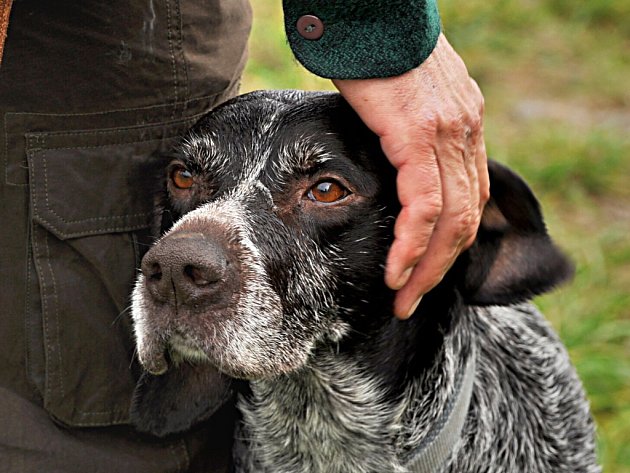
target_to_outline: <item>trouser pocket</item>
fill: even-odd
[[[160,160],[151,157],[170,146],[173,138],[190,125],[192,119],[148,126],[119,129],[54,133],[32,133],[27,136],[31,216],[31,249],[39,292],[41,309],[31,325],[41,327],[43,354],[40,391],[47,411],[60,422],[75,426],[92,426],[126,423],[131,396],[139,370],[134,360],[134,346],[128,310],[129,298],[142,250],[139,241],[144,240],[152,218],[153,197],[160,182],[151,178],[161,166]]]

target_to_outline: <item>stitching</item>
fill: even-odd
[[[190,116],[186,118],[144,125],[131,126],[122,128],[118,128],[94,130],[74,130],[72,131],[28,133],[32,135],[47,135],[56,137],[59,136],[82,136],[114,134],[127,131],[138,131],[155,128],[166,128],[192,121],[207,113],[207,110]],[[134,142],[154,141],[160,138],[156,138],[151,140],[143,140],[131,141]],[[167,135],[166,138],[170,137],[177,136],[177,133],[173,135]],[[107,146],[118,143],[112,143],[99,146]]]
[[[149,143],[162,140],[176,137],[178,135],[170,135],[162,138],[157,138],[149,140],[143,140],[125,141],[110,143],[102,145],[84,146],[71,146],[47,147],[46,150],[70,150],[93,149],[104,148],[117,146],[127,144],[138,144]],[[43,153],[44,153],[44,150],[39,150]]]
[[[47,293],[47,287],[46,280],[43,276],[44,270],[39,258],[34,258],[36,264],[39,268],[42,275],[40,287],[42,294],[42,310],[45,330],[44,335],[46,342],[47,353],[49,354],[52,348],[50,333],[49,308]],[[46,368],[45,387],[45,399],[50,399],[52,396],[52,389],[51,387],[53,375],[53,371],[50,365],[50,358],[46,355],[45,364]],[[39,246],[37,241],[38,237],[34,229],[32,240],[33,248],[36,253],[40,254]],[[46,244],[46,253],[49,269],[52,272],[50,265],[50,255]],[[35,212],[37,212],[37,204],[35,198],[32,204]],[[32,175],[33,184],[37,178],[35,171]],[[61,380],[60,384],[63,397],[63,383]],[[58,357],[61,356],[58,349]],[[54,285],[54,274],[52,280]],[[46,241],[44,236],[44,243]],[[58,325],[57,330],[58,333]]]
[[[63,239],[65,239],[93,235],[97,235],[105,233],[120,232],[128,232],[145,229],[150,226],[147,224],[140,224],[124,226],[120,226],[101,228],[94,230],[77,231],[68,233],[60,230],[59,227],[47,221],[45,221],[48,226]],[[146,216],[151,215],[148,212]]]
[[[176,0],[175,4],[176,6],[176,14],[178,18],[178,50],[180,58],[180,62],[182,66],[184,78],[183,82],[184,90],[184,97],[187,98],[189,97],[189,86],[188,65],[185,57],[183,43],[183,28],[181,11],[180,0]],[[182,113],[188,108],[184,105],[182,108]],[[185,100],[183,103],[187,102]]]
[[[57,344],[57,356],[59,364],[59,382],[58,380],[62,399],[65,398],[65,393],[63,373],[63,362],[61,354],[61,350],[59,344],[60,336],[59,313],[59,306],[56,281],[50,260],[50,252],[47,235],[43,238],[46,254],[46,259],[52,282],[52,293],[54,298],[55,316],[55,328]]]
[[[182,465],[178,454],[177,453],[175,444],[171,444],[170,443],[169,448],[171,455],[174,459],[176,464],[177,472],[182,472]]]
[[[97,421],[77,422],[73,420],[71,425],[75,427],[107,426],[116,425],[124,425],[128,424],[128,413],[121,411],[114,410],[112,411],[107,411],[90,413],[88,412],[84,413],[82,412],[77,414],[81,417],[88,417],[92,415],[105,415],[107,416],[105,420]]]
[[[47,210],[65,224],[115,220],[127,218],[144,217],[151,215],[151,212],[147,212],[103,217],[92,217],[74,220],[68,220],[61,216],[51,207],[49,197],[47,159],[45,150],[44,150],[40,150],[44,174],[44,184],[45,206]],[[144,140],[126,141],[93,146],[63,147],[50,147],[46,149],[64,150],[83,149],[92,149],[103,148],[125,144],[141,144],[154,142],[172,138],[180,134],[166,134],[168,135],[150,140]],[[63,232],[55,225],[47,222],[52,227],[61,235],[68,237],[74,235],[84,235],[98,233],[105,231],[121,231],[129,229],[131,227],[113,227],[106,229],[100,229],[96,231],[75,232],[74,234],[70,234]],[[64,136],[87,135],[97,133],[110,134],[126,130],[124,129],[118,129],[114,130],[102,130],[95,132],[71,132],[55,134],[53,136]],[[31,135],[34,141],[41,147],[45,147],[45,135]],[[182,124],[193,120],[198,116],[203,115],[203,112],[192,117],[174,122],[171,124]],[[147,225],[135,226],[132,228],[143,228]],[[36,193],[36,187],[34,184],[32,192]],[[36,215],[42,217],[40,213],[36,209]]]
[[[27,372],[30,376],[31,384],[35,386],[37,391],[38,391],[36,384],[33,380],[34,378],[32,363],[33,355],[31,351],[33,327],[31,310],[31,281],[32,275],[31,268],[29,263],[32,257],[34,260],[34,255],[32,255],[32,248],[28,243],[33,237],[33,232],[31,226],[29,223],[27,242],[26,276],[25,306],[24,308],[25,318],[25,325],[26,335],[25,352]],[[27,220],[30,222],[30,218]]]
[[[173,110],[170,118],[174,118],[176,113],[177,108],[178,94],[178,83],[177,74],[176,63],[172,41],[171,20],[170,1],[168,0],[165,2],[166,8],[167,18],[167,38],[169,46],[173,76],[174,99]]]
[[[175,460],[178,472],[184,472],[188,470],[190,465],[190,460],[187,448],[184,440],[183,439],[174,444],[170,444],[169,447],[171,454]],[[180,450],[179,454],[177,450]]]
[[[166,108],[169,104],[160,104],[158,105],[151,105],[143,107],[127,108],[93,112],[71,113],[55,113],[33,112],[6,112],[6,115],[25,115],[42,116],[65,117],[91,116],[94,115],[105,115],[123,112],[147,110],[161,108]],[[203,101],[203,100],[221,95],[224,91],[219,92],[203,96],[192,98],[182,102],[180,104],[188,103],[196,101]]]
[[[7,118],[11,112],[5,112],[3,119],[4,141],[4,154],[5,168],[4,172],[5,176],[5,183],[8,185],[23,187],[27,187],[29,185],[26,183],[11,183],[9,179],[9,160],[8,141]]]
[[[43,269],[39,258],[34,256],[34,260],[36,265],[39,269],[40,274],[42,274],[42,278],[40,280],[40,290],[42,294],[41,300],[42,306],[42,311],[43,329],[47,354],[50,352],[50,343],[48,313],[48,304],[47,297],[45,297],[47,285],[43,276]],[[45,377],[44,398],[49,400],[51,390],[50,383],[49,374],[51,371],[50,366],[50,361],[47,355],[45,358]],[[35,235],[35,229],[33,229],[32,242],[34,253],[39,255],[40,251],[37,241],[37,235]]]
[[[184,472],[188,470],[190,466],[190,460],[188,450],[184,439],[183,438],[180,442],[180,446],[183,454],[183,467],[182,471],[184,471]]]
[[[49,200],[48,173],[46,152],[42,150],[41,153],[44,177],[44,186],[45,206],[48,211],[64,223],[68,224],[92,221],[104,221],[116,219],[130,218],[135,217],[146,216],[150,214],[150,212],[120,215],[101,217],[93,217],[75,220],[67,220],[56,212],[51,206]],[[36,188],[34,185],[34,193],[36,193]],[[41,214],[38,214],[41,218]]]
[[[182,465],[176,450],[175,449],[175,445],[171,443],[168,447],[171,453],[171,455],[175,461],[175,467],[178,469],[176,470],[178,473],[182,471]]]
[[[91,417],[101,415],[108,415],[112,413],[125,416],[126,414],[125,412],[121,411],[94,411],[90,412],[82,412],[78,414],[82,417]]]

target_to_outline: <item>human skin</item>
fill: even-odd
[[[489,197],[489,180],[483,130],[484,99],[478,86],[470,77],[463,61],[441,33],[433,53],[421,65],[401,75],[387,78],[352,80],[333,79],[333,83],[365,123],[379,138],[384,153],[397,171],[397,192],[402,207],[394,228],[395,238],[388,255],[385,273],[386,284],[397,292],[394,304],[394,314],[402,320],[412,315],[424,294],[436,286],[461,252],[472,244],[478,228],[483,208]]]

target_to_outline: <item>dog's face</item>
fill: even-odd
[[[275,377],[301,368],[319,343],[342,341],[353,333],[366,333],[365,325],[391,324],[393,295],[383,282],[383,265],[392,237],[393,222],[398,212],[394,171],[380,150],[379,142],[337,94],[285,92],[262,92],[239,97],[210,112],[184,137],[166,174],[166,194],[159,213],[159,224],[167,231],[145,256],[133,296],[132,313],[140,361],[149,373],[139,384],[133,418],[140,428],[159,434],[182,430],[212,413],[211,399],[224,379],[214,369],[233,377],[251,379]],[[547,235],[537,201],[525,183],[512,172],[495,163],[490,163],[491,199],[486,208],[474,246],[461,255],[441,285],[469,304],[506,304],[519,302],[550,288],[571,274],[571,267]],[[199,362],[194,368],[180,360]],[[436,301],[450,308],[451,301]]]
[[[382,182],[394,182],[393,170],[381,154],[377,141],[336,95],[326,94],[305,97],[296,93],[279,96],[269,94],[244,97],[213,112],[193,128],[183,141],[167,172],[168,210],[179,220],[143,258],[142,269],[133,297],[133,314],[140,361],[149,371],[157,374],[166,369],[166,352],[173,358],[207,361],[228,375],[248,379],[273,376],[291,371],[304,364],[316,342],[340,338],[348,329],[348,320],[369,310],[369,304],[388,307],[392,299],[382,283],[382,266],[389,243],[392,221],[397,207],[393,185],[382,186]]]

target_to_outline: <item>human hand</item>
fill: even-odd
[[[333,80],[334,84],[369,128],[378,135],[384,153],[397,170],[397,192],[402,208],[394,227],[394,240],[387,258],[385,281],[390,288],[397,290],[394,308],[395,315],[402,319],[409,317],[416,309],[422,296],[438,284],[459,254],[473,243],[484,206],[489,197],[489,181],[482,122],[484,102],[480,89],[470,77],[462,60],[441,34],[435,49],[424,63],[400,76],[378,79],[352,80]]]

